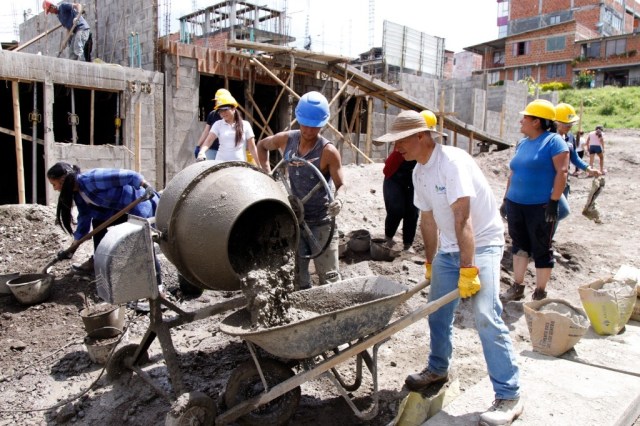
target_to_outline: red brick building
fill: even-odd
[[[465,48],[465,50],[482,55],[482,69],[475,73],[486,73],[489,85],[506,80],[518,81],[530,75],[537,83],[554,82],[575,83],[580,72],[588,71],[594,78],[593,85],[640,85],[640,2],[633,0],[498,0],[498,23],[500,38]]]

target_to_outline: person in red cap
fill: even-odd
[[[69,48],[69,58],[75,60],[91,62],[91,50],[92,42],[91,38],[90,27],[82,15],[83,7],[80,3],[62,3],[57,6],[47,0],[43,0],[42,7],[46,14],[55,14],[64,28],[73,33],[68,42]]]

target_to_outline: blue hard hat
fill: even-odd
[[[305,94],[301,97],[295,110],[296,120],[302,125],[310,127],[322,127],[326,125],[330,117],[329,105],[327,100],[320,92],[312,91]]]

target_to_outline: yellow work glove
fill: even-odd
[[[432,267],[431,263],[429,263],[425,261],[425,279],[430,280],[431,278],[431,271]]]
[[[460,297],[465,298],[469,297],[473,295],[479,291],[481,287],[480,281],[478,275],[479,270],[475,265],[470,267],[460,267],[460,275],[459,279],[458,286],[460,293]]]

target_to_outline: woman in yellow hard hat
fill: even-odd
[[[209,113],[206,118],[206,123],[195,148],[194,153],[195,158],[197,159],[202,145],[206,139],[214,123],[222,118],[214,108]],[[215,160],[217,152],[219,148],[219,142],[217,138],[206,152],[206,160]],[[213,101],[215,101],[221,96],[231,96],[230,92],[225,89],[218,89],[215,94]]]
[[[521,131],[525,136],[518,144],[510,164],[511,173],[508,179],[504,200],[501,212],[507,219],[509,234],[512,240],[514,282],[508,291],[500,297],[504,300],[521,300],[524,296],[524,280],[530,256],[534,259],[535,267],[536,287],[532,297],[534,301],[546,298],[546,288],[555,262],[553,253],[552,240],[558,219],[559,209],[559,202],[565,188],[568,171],[569,149],[565,141],[557,134],[552,132],[556,115],[555,107],[548,101],[539,99],[530,102],[522,112]]]
[[[257,156],[254,133],[248,121],[242,119],[241,115],[237,108],[239,104],[229,92],[220,94],[216,99],[214,110],[218,112],[223,120],[216,121],[212,126],[208,136],[202,145],[197,157],[197,161],[203,161],[207,159],[207,152],[214,140],[218,139],[220,144],[216,156],[216,160],[223,161],[247,161],[247,148],[253,158],[257,158]]]

